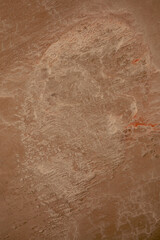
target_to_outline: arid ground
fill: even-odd
[[[0,240],[160,240],[160,0],[155,0],[45,0],[0,0]]]

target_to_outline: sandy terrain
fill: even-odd
[[[57,1],[45,0],[17,1],[1,0],[0,19],[0,146],[0,240],[156,240],[160,240],[160,85],[159,81],[160,77],[160,2],[155,0],[146,1],[123,0],[119,1],[99,0],[61,0]]]

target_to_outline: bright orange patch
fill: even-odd
[[[132,62],[132,64],[134,64],[138,62],[139,61],[141,60],[139,59],[134,59]]]
[[[137,116],[137,112],[133,117],[133,122],[129,123],[128,126],[125,127],[127,128],[131,126],[136,127],[140,126],[151,127],[153,128],[159,125],[160,124],[146,123],[143,117],[138,117],[138,118],[136,121]],[[153,129],[156,130],[158,129]]]
[[[140,126],[144,126],[148,127],[148,126],[152,127],[156,127],[158,124],[144,123],[136,121],[131,123],[126,127],[133,126],[135,127]]]

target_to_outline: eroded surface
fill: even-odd
[[[48,20],[33,24],[37,29],[36,35],[29,23],[31,34],[36,43],[26,42],[22,56],[18,50],[14,50],[21,57],[21,61],[16,59],[14,51],[10,51],[10,55],[16,61],[6,62],[9,57],[7,50],[2,52],[8,71],[3,65],[2,74],[0,104],[0,117],[1,181],[0,189],[1,197],[0,239],[47,239],[114,240],[132,240],[159,239],[159,220],[160,216],[159,191],[160,170],[159,129],[159,70],[153,63],[151,51],[142,34],[138,32],[130,15],[122,12],[108,10],[108,7],[101,3],[101,12],[95,3],[89,3],[85,2],[80,6],[73,1],[70,11],[65,3],[60,3],[64,6],[57,11],[49,0],[45,4],[35,5],[34,11],[39,13],[40,9],[44,10],[42,16]],[[62,11],[65,17],[61,18]],[[42,26],[42,31],[37,30]],[[40,38],[40,33],[45,36]]]

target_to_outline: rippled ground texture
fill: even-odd
[[[160,75],[153,48],[145,38],[145,34],[134,19],[136,15],[130,13],[129,9],[118,9],[109,2],[85,1],[56,1],[30,1],[30,5],[20,0],[17,5],[9,2],[2,2],[1,22],[2,26],[1,38],[0,115],[0,159],[1,163],[0,174],[0,239],[18,240],[55,240],[158,240],[160,236],[160,157],[159,92],[160,88],[159,83]]]

